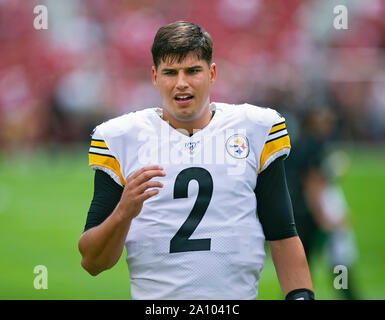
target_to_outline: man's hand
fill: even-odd
[[[159,189],[155,189],[147,190],[151,188],[162,188],[163,184],[158,181],[149,181],[155,177],[162,177],[166,175],[161,166],[152,166],[144,167],[137,171],[127,178],[125,187],[122,194],[121,199],[117,207],[118,212],[122,220],[131,220],[139,214],[143,206],[144,201],[159,193]]]
[[[155,189],[147,190],[150,188],[160,188],[164,185],[157,181],[150,181],[152,178],[165,176],[163,169],[159,166],[148,166],[139,170],[127,178],[125,187],[120,200],[118,204],[112,213],[103,223],[84,232],[79,241],[79,249],[82,256],[82,265],[90,274],[94,276],[105,270],[110,268],[116,264],[122,253],[125,241],[132,219],[136,217],[140,212],[143,206],[143,202],[158,193],[160,189]]]

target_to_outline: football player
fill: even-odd
[[[265,257],[264,242],[268,241],[280,285],[286,299],[314,299],[312,283],[302,244],[297,235],[290,198],[285,181],[284,159],[290,152],[290,142],[283,117],[273,109],[257,107],[249,104],[235,105],[210,101],[210,89],[216,78],[216,65],[212,61],[212,41],[208,33],[199,26],[188,22],[179,21],[160,28],[155,36],[152,48],[153,61],[152,82],[159,91],[162,104],[160,108],[151,108],[129,113],[100,124],[93,132],[89,154],[89,164],[95,171],[94,192],[84,231],[79,241],[79,249],[82,255],[82,266],[93,276],[114,266],[119,259],[125,245],[133,299],[256,299],[259,279]]]

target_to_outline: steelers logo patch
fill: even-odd
[[[247,137],[243,135],[239,134],[234,134],[227,139],[226,145],[226,149],[229,154],[233,157],[238,159],[242,159],[247,157],[249,153],[249,143]]]

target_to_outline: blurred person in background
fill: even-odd
[[[350,220],[352,214],[342,189],[339,183],[339,179],[345,175],[349,168],[349,157],[344,151],[333,151],[327,156],[323,162],[323,171],[326,176],[327,182],[321,196],[321,206],[326,219],[329,221],[329,225],[334,226],[332,229],[323,232],[325,236],[323,249],[325,258],[331,272],[333,272],[334,268],[339,265],[345,266],[348,271],[348,288],[340,288],[339,292],[344,299],[351,300],[358,299],[356,277],[355,278],[354,266],[358,256],[358,252],[353,228]]]
[[[292,156],[287,159],[287,179],[293,205],[295,219],[298,233],[303,243],[306,255],[308,259],[310,268],[312,267],[311,261],[315,251],[323,246],[328,265],[331,267],[331,273],[334,277],[333,268],[337,265],[345,265],[349,271],[349,288],[340,291],[344,299],[357,299],[354,278],[351,273],[353,265],[357,255],[353,232],[349,224],[348,207],[342,191],[337,182],[336,177],[342,175],[342,169],[346,167],[346,155],[338,152],[326,159],[327,145],[335,129],[336,121],[335,116],[326,105],[306,110],[302,120],[301,132],[296,135],[296,140],[292,142],[293,148]]]

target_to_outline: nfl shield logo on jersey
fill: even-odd
[[[239,159],[243,159],[247,157],[249,153],[249,145],[247,137],[241,134],[234,134],[227,139],[226,145],[226,149],[229,154],[233,157]]]
[[[196,149],[197,145],[201,142],[199,141],[195,142],[189,142],[185,143],[185,148],[190,152],[188,153],[193,154]]]

